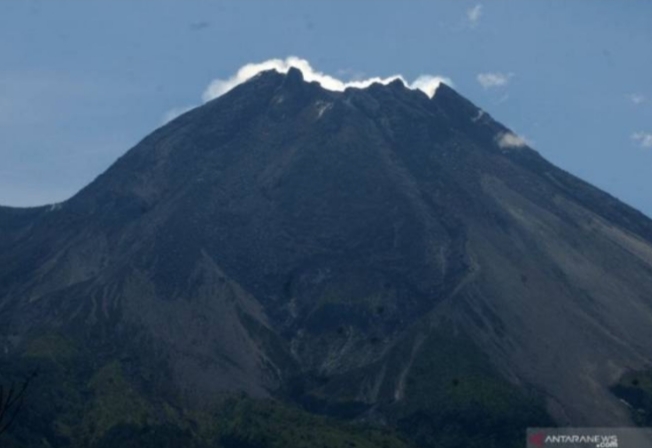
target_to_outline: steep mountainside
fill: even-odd
[[[218,443],[210,446],[304,446],[295,441],[274,442],[269,435],[246,443],[229,439],[238,406],[263,406],[261,421],[280,415],[290,420],[306,411],[383,427],[402,436],[381,443],[432,446],[522,446],[522,429],[529,425],[560,424],[610,426],[632,424],[630,409],[611,390],[625,374],[650,368],[652,341],[652,220],[549,163],[529,147],[502,148],[498,140],[509,130],[443,84],[432,99],[398,82],[335,93],[304,81],[298,69],[286,73],[264,72],[221,97],[187,113],[147,137],[77,195],[60,205],[23,210],[0,207],[0,378],[9,381],[40,365],[33,400],[26,403],[25,418],[14,427],[12,443],[57,446],[109,446],[123,434],[144,434],[152,427],[198,443]],[[266,406],[268,398],[304,409],[272,413]],[[338,423],[323,423],[329,431],[359,431]]]

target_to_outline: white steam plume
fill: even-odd
[[[401,80],[408,88],[421,90],[430,97],[434,95],[437,88],[443,82],[449,85],[454,85],[448,77],[427,75],[419,76],[414,82],[409,83],[400,75],[394,75],[386,78],[374,77],[362,80],[348,81],[343,81],[330,75],[325,74],[314,69],[307,60],[292,56],[285,59],[272,59],[259,63],[251,63],[240,68],[234,75],[227,79],[217,79],[211,82],[202,95],[202,100],[206,102],[222,95],[238,85],[255,76],[260,72],[272,69],[284,74],[292,67],[299,69],[307,82],[317,81],[325,90],[342,91],[349,87],[365,88],[374,83],[387,84],[397,79]]]
[[[359,80],[343,81],[333,76],[325,74],[314,69],[308,61],[291,55],[285,59],[272,59],[259,63],[252,63],[244,65],[233,75],[227,79],[214,79],[202,93],[202,102],[207,102],[226,93],[235,87],[249,80],[264,71],[275,70],[281,73],[287,73],[292,66],[301,71],[305,81],[310,82],[316,81],[325,89],[335,91],[344,91],[347,87],[365,88],[374,83],[388,84],[398,79],[408,88],[424,92],[428,97],[432,98],[441,83],[453,86],[451,79],[443,76],[429,75],[422,75],[416,78],[412,83],[408,83],[402,75],[395,75],[383,78],[375,77]],[[193,107],[184,107],[182,108],[175,108],[165,113],[161,120],[165,124]]]

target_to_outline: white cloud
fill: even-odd
[[[162,125],[166,124],[171,121],[188,111],[192,109],[197,106],[184,106],[186,107],[181,107],[175,108],[170,110],[165,113],[162,119]]]
[[[343,81],[330,75],[325,74],[314,69],[307,60],[292,56],[285,59],[272,59],[259,63],[251,63],[242,67],[233,75],[227,79],[217,79],[211,82],[202,95],[202,100],[206,102],[218,97],[229,91],[238,85],[250,79],[263,71],[270,70],[275,70],[281,73],[285,73],[292,67],[298,68],[303,74],[304,79],[308,82],[317,81],[324,89],[336,91],[344,91],[347,87],[365,88],[374,83],[388,84],[399,78],[408,88],[421,90],[429,96],[433,96],[438,86],[443,82],[449,85],[454,85],[450,79],[442,76],[428,75],[419,76],[414,82],[409,83],[400,75],[395,75],[383,78],[379,77],[373,77],[361,80]]]
[[[423,91],[428,97],[432,98],[434,95],[437,89],[442,82],[450,86],[454,85],[449,78],[439,76],[425,75],[421,75],[414,81],[407,86],[412,89],[417,89]]]
[[[645,148],[652,148],[652,133],[638,132],[631,134],[631,139],[642,147]]]
[[[480,19],[482,14],[482,4],[478,4],[473,7],[467,10],[467,18],[471,26],[474,27],[476,26]]]
[[[500,133],[496,138],[497,143],[499,147],[504,149],[509,148],[517,148],[524,147],[530,144],[526,139],[513,133],[509,132]]]
[[[361,72],[352,72],[349,68],[345,71],[354,73],[354,80],[344,81],[333,76],[325,74],[314,69],[308,61],[294,56],[284,59],[272,59],[259,63],[252,63],[244,65],[233,75],[226,79],[216,79],[210,82],[208,86],[204,91],[201,98],[204,103],[223,95],[235,87],[253,78],[264,71],[275,70],[281,73],[287,73],[291,67],[299,68],[307,82],[317,81],[324,89],[336,91],[344,91],[347,87],[365,88],[374,83],[388,84],[398,78],[406,87],[415,90],[422,90],[429,98],[433,97],[437,89],[442,82],[450,86],[454,85],[451,79],[443,76],[431,75],[422,75],[418,77],[411,83],[407,82],[402,75],[395,75],[383,78],[379,77],[372,77],[360,80]],[[165,124],[196,106],[186,106],[172,109],[165,113],[162,119],[162,124]]]
[[[505,74],[498,72],[492,73],[481,73],[477,75],[477,81],[486,89],[496,87],[501,87],[507,85],[514,73]]]
[[[646,97],[644,95],[640,94],[633,94],[629,95],[629,99],[630,99],[632,103],[636,104],[636,105],[644,103],[646,101]]]

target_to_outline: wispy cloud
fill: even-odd
[[[640,132],[636,132],[631,135],[631,139],[641,147],[644,148],[652,148],[652,133]]]
[[[473,27],[477,26],[482,15],[482,4],[478,4],[473,7],[467,10],[467,17],[469,24]]]
[[[633,104],[638,105],[644,103],[647,99],[644,95],[636,93],[632,93],[628,97]]]
[[[292,67],[299,69],[303,73],[304,79],[308,82],[316,81],[326,90],[342,91],[349,87],[364,88],[374,83],[387,84],[397,79],[401,80],[408,88],[421,90],[429,96],[433,96],[438,86],[443,82],[449,85],[453,84],[449,78],[437,75],[422,75],[410,84],[402,75],[395,75],[383,78],[375,77],[345,81],[319,71],[315,70],[307,60],[291,56],[285,59],[272,59],[259,63],[252,63],[244,65],[233,75],[227,79],[217,79],[212,81],[203,93],[202,98],[204,103],[220,96],[263,71],[270,70],[275,70],[281,73],[285,73]]]
[[[519,148],[527,146],[531,144],[528,140],[511,132],[505,132],[500,134],[496,137],[496,141],[499,147],[504,149],[515,148]]]
[[[479,73],[476,78],[479,83],[486,89],[506,86],[514,75],[513,73],[506,74],[498,72]]]

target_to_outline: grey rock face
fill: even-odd
[[[198,405],[228,392],[244,391],[254,396],[310,397],[323,403],[352,403],[352,416],[382,412],[408,399],[413,365],[428,352],[433,335],[448,332],[469,342],[490,366],[515,387],[540,393],[557,422],[578,425],[628,425],[628,409],[607,390],[625,370],[649,367],[652,353],[652,220],[554,166],[529,147],[501,148],[496,139],[509,130],[443,84],[432,99],[397,84],[330,93],[293,71],[285,75],[268,71],[208,104],[187,113],[149,135],[76,196],[57,207],[23,210],[0,208],[0,336],[28,339],[35,333],[52,330],[68,334],[102,354],[127,353],[145,367],[162,370],[187,404]]]

